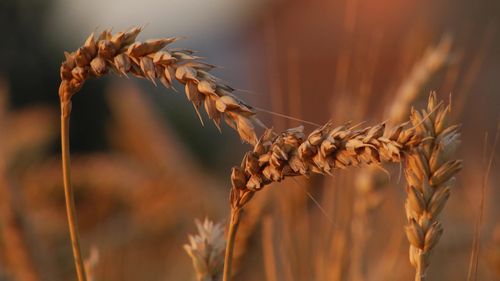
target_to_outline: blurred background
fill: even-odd
[[[500,224],[498,152],[493,145],[500,114],[500,2],[493,0],[384,1],[366,0],[342,1],[311,0],[205,1],[183,0],[102,1],[94,0],[0,0],[0,256],[0,281],[51,281],[75,279],[65,212],[60,159],[58,84],[63,52],[76,50],[92,32],[110,28],[117,32],[137,25],[145,27],[138,40],[174,36],[186,36],[174,46],[196,50],[205,60],[220,67],[214,73],[239,90],[236,95],[259,109],[259,119],[279,131],[302,123],[270,112],[322,124],[331,119],[337,123],[366,121],[369,126],[387,119],[394,123],[406,121],[410,105],[422,106],[430,90],[437,90],[439,98],[452,101],[454,121],[462,124],[462,143],[459,153],[465,164],[443,214],[444,235],[433,254],[429,280],[466,280],[479,211],[485,209],[478,236],[480,242],[478,280],[500,280]],[[182,247],[189,233],[195,232],[194,218],[227,222],[230,168],[239,164],[248,146],[226,125],[221,135],[211,123],[203,127],[182,92],[177,93],[138,79],[123,80],[111,75],[103,79],[88,81],[74,99],[71,121],[72,164],[78,218],[85,258],[96,252],[95,280],[196,280],[190,261]],[[399,166],[387,166],[393,177],[363,169],[337,172],[333,177],[314,177],[277,183],[256,194],[243,221],[237,243],[237,280],[406,280],[413,279],[404,232],[404,183],[398,181]],[[488,178],[484,164],[491,158],[494,164]],[[306,132],[314,128],[306,124]]]

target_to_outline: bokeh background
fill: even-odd
[[[138,25],[145,27],[138,40],[172,36],[186,36],[174,46],[197,50],[208,62],[221,66],[214,72],[238,90],[237,95],[259,109],[260,120],[279,131],[302,123],[275,113],[321,124],[331,119],[338,123],[365,121],[371,125],[389,118],[392,106],[399,106],[397,97],[414,92],[410,105],[423,105],[430,90],[437,90],[439,98],[452,101],[454,121],[462,124],[462,144],[459,153],[465,165],[442,217],[445,232],[433,255],[429,280],[466,280],[474,236],[480,240],[477,280],[500,280],[500,197],[497,161],[500,154],[493,146],[500,114],[500,2],[455,0],[423,1],[369,0],[337,1],[315,0],[202,1],[188,0],[99,1],[95,0],[0,0],[0,281],[51,281],[75,279],[65,213],[60,160],[58,110],[59,67],[65,50],[75,50],[91,32],[111,28],[116,32]],[[124,80],[113,76],[88,82],[74,98],[71,126],[72,163],[78,216],[85,257],[98,252],[95,280],[195,280],[190,258],[182,250],[189,233],[195,232],[194,218],[227,222],[230,167],[237,165],[248,148],[228,126],[221,135],[211,123],[203,127],[182,92],[177,93],[136,79]],[[333,176],[293,180],[274,185],[257,194],[243,221],[237,245],[237,280],[410,280],[413,272],[407,257],[407,242],[403,232],[405,185],[398,180],[399,166],[387,166],[392,178],[382,173],[375,184],[367,185],[363,177],[365,170],[340,171]],[[491,157],[494,166],[488,176],[485,166]],[[481,208],[485,213],[476,233]],[[403,111],[398,118],[404,121],[408,111]]]

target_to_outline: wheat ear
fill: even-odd
[[[140,78],[148,79],[156,85],[156,81],[160,81],[165,87],[171,88],[175,80],[185,86],[185,92],[188,99],[193,105],[202,123],[203,123],[199,109],[203,105],[209,117],[220,130],[220,120],[224,119],[228,125],[237,130],[242,140],[254,145],[257,139],[254,124],[261,124],[255,117],[255,112],[251,107],[235,97],[232,93],[235,90],[208,72],[216,66],[203,62],[189,50],[169,50],[164,47],[178,40],[176,37],[150,40],[143,42],[134,42],[141,30],[137,27],[125,32],[119,32],[113,35],[107,30],[103,31],[97,38],[92,33],[87,39],[82,47],[71,53],[65,53],[66,59],[62,64],[60,70],[62,92],[65,96],[65,100],[70,102],[71,96],[78,92],[88,78],[93,77],[102,77],[111,70],[119,75],[126,76],[130,74]]]
[[[189,244],[184,245],[185,250],[191,258],[196,274],[198,281],[215,281],[219,280],[222,272],[224,257],[223,257],[226,244],[224,237],[224,233],[222,224],[215,224],[206,218],[203,223],[198,220],[195,221],[198,230],[198,234],[194,235],[189,235]]]
[[[406,228],[407,237],[410,243],[409,256],[411,263],[416,270],[415,281],[426,281],[426,271],[430,263],[430,256],[433,249],[439,240],[443,232],[443,227],[437,218],[450,195],[450,189],[454,181],[454,176],[462,167],[462,160],[453,160],[453,153],[459,143],[458,125],[448,125],[450,106],[445,107],[436,103],[436,94],[432,93],[429,98],[427,109],[420,112],[412,110],[410,118],[418,133],[426,139],[420,146],[411,151],[406,159],[405,174],[407,181],[407,196],[405,207],[408,224]]]
[[[231,179],[234,190],[243,191],[256,191],[273,182],[280,181],[287,177],[306,175],[311,173],[330,174],[336,169],[345,169],[352,166],[360,166],[370,164],[379,164],[383,162],[401,162],[402,154],[418,144],[420,139],[413,128],[408,128],[407,122],[395,127],[391,133],[384,137],[385,124],[379,124],[375,126],[358,129],[350,124],[334,127],[329,122],[322,127],[314,131],[306,138],[303,132],[303,127],[292,128],[278,135],[271,130],[266,131],[252,151],[247,152],[240,167],[233,167]]]
[[[394,128],[391,133],[384,137],[386,125],[382,124],[357,130],[356,126],[346,125],[335,127],[330,122],[320,128],[315,130],[306,138],[303,132],[303,127],[292,128],[280,134],[276,134],[271,130],[267,130],[259,140],[254,149],[246,154],[240,166],[232,169],[231,179],[232,185],[230,198],[231,206],[231,218],[229,226],[228,241],[226,249],[225,263],[223,281],[229,281],[231,276],[231,265],[234,242],[244,206],[248,203],[256,191],[273,182],[280,181],[287,177],[306,175],[313,173],[330,174],[336,169],[345,169],[352,166],[358,166],[370,164],[379,164],[383,162],[400,162],[404,153],[410,150],[420,143],[420,139],[413,128],[408,128],[408,123],[404,123]]]

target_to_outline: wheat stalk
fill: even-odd
[[[71,183],[70,155],[69,146],[69,114],[71,106],[71,102],[67,103],[61,99],[61,148],[62,160],[63,180],[67,217],[70,236],[77,276],[79,281],[87,281],[84,263],[82,256],[77,221],[75,208],[74,193]]]
[[[437,218],[450,195],[450,189],[455,180],[454,176],[462,167],[462,160],[452,160],[452,155],[459,143],[458,125],[447,125],[450,112],[450,106],[445,107],[436,103],[436,96],[433,92],[429,97],[427,109],[420,112],[412,110],[410,119],[419,134],[427,139],[422,145],[410,152],[406,160],[405,171],[407,182],[407,196],[405,207],[408,224],[405,229],[410,245],[409,257],[411,264],[416,268],[415,281],[421,281],[426,280],[426,270],[430,263],[430,256],[433,249],[439,240],[443,232],[443,227]]]

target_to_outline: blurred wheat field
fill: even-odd
[[[63,191],[58,112],[57,88],[61,80],[57,75],[64,50],[77,50],[92,31],[97,35],[108,26],[114,35],[137,24],[145,26],[137,41],[174,36],[188,36],[169,45],[166,51],[188,61],[190,55],[208,64],[198,65],[222,79],[212,81],[229,97],[220,102],[200,90],[200,84],[184,74],[174,86],[177,92],[143,80],[107,75],[101,79],[89,79],[74,98],[71,116],[71,168],[78,224],[87,280],[222,280],[224,252],[231,222],[230,191],[235,182],[230,168],[247,163],[244,157],[253,147],[239,139],[252,143],[265,132],[261,123],[279,133],[303,125],[305,136],[330,120],[335,128],[350,122],[357,130],[384,123],[388,130],[410,119],[411,108],[426,109],[430,91],[437,91],[437,100],[450,105],[449,124],[460,124],[460,144],[452,159],[462,159],[463,167],[449,191],[449,198],[438,219],[444,231],[430,256],[425,280],[500,280],[500,226],[498,156],[497,144],[500,106],[498,75],[500,68],[498,25],[500,5],[494,1],[441,1],[437,3],[389,1],[259,1],[255,4],[216,0],[210,9],[187,0],[185,4],[145,1],[140,5],[131,1],[102,3],[78,1],[72,4],[52,0],[45,3],[23,0],[0,3],[5,39],[2,45],[0,72],[0,281],[39,281],[76,280]],[[314,174],[277,181],[256,192],[244,208],[234,245],[231,280],[303,281],[318,280],[415,280],[415,270],[410,262],[406,226],[410,225],[405,208],[407,193],[404,162],[332,171],[332,176]],[[136,74],[152,81],[159,77],[144,62],[139,61]],[[216,120],[231,108],[236,131]],[[190,93],[195,83],[202,101]],[[151,61],[171,61],[164,57]],[[204,104],[213,98],[213,106]]]

